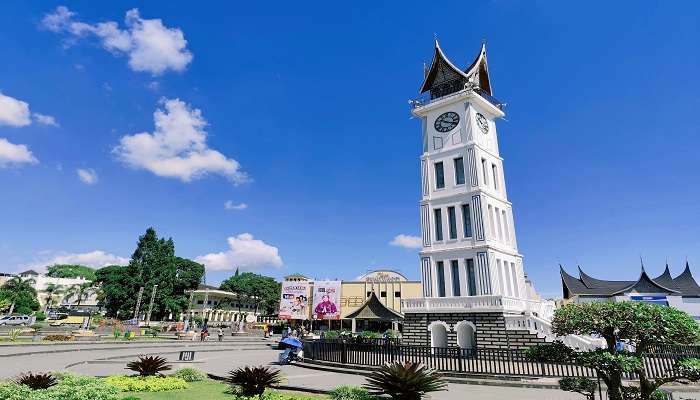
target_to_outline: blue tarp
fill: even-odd
[[[302,348],[303,346],[302,342],[299,339],[291,337],[288,337],[281,340],[280,343],[282,343],[292,347],[298,348]]]

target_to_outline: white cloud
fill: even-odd
[[[243,210],[248,208],[248,205],[245,203],[236,204],[231,201],[232,200],[227,200],[224,204],[224,208],[227,210]]]
[[[402,234],[398,234],[400,235],[395,236],[390,243],[391,245],[401,247],[408,249],[418,249],[422,247],[422,239],[418,236],[414,236]]]
[[[88,185],[92,185],[97,183],[98,181],[98,176],[96,172],[92,169],[77,169],[77,174],[80,180],[84,183]]]
[[[29,104],[26,102],[0,93],[0,126],[4,125],[16,127],[22,127],[30,125],[32,122],[32,116],[38,124],[54,126],[58,127],[58,124],[53,116],[37,113],[32,113],[30,110]]]
[[[18,144],[14,144],[3,138],[0,138],[0,168],[11,166],[17,166],[23,164],[35,164],[39,162],[33,155],[26,145]]]
[[[0,125],[6,125],[18,127],[26,126],[31,124],[29,104],[28,103],[0,93]]]
[[[111,254],[101,250],[96,250],[91,252],[81,253],[77,253],[59,252],[54,254],[48,258],[22,266],[21,269],[34,269],[40,271],[44,271],[45,267],[57,264],[76,264],[99,268],[110,265],[127,265],[130,259]]]
[[[79,21],[74,18],[76,14],[64,6],[58,6],[54,12],[46,14],[42,21],[41,26],[53,32],[62,33],[70,35],[66,45],[70,46],[79,38],[89,35],[94,35],[100,40],[104,49],[116,55],[126,55],[131,69],[135,71],[146,71],[158,76],[167,70],[183,71],[193,58],[192,54],[187,48],[187,42],[182,31],[178,28],[169,28],[163,25],[162,20],[158,19],[142,19],[138,9],[132,9],[126,12],[125,21],[125,29],[120,29],[118,22],[110,21],[92,24]]]
[[[239,268],[247,270],[252,270],[270,266],[279,268],[284,264],[278,253],[278,248],[256,239],[250,233],[243,233],[233,237],[228,237],[229,250],[224,252],[212,253],[197,257],[196,261],[205,265],[209,271],[232,270]]]
[[[161,107],[154,112],[155,131],[152,133],[144,132],[121,137],[119,145],[113,151],[125,164],[133,168],[147,170],[159,176],[179,179],[186,183],[210,173],[216,173],[227,177],[236,185],[248,180],[247,175],[240,170],[240,165],[236,160],[228,158],[218,151],[209,148],[206,142],[207,133],[204,129],[207,123],[199,109],[194,109],[179,99],[161,99]]]
[[[37,113],[33,113],[32,115],[36,121],[38,123],[44,125],[50,126],[59,127],[59,125],[53,116]]]

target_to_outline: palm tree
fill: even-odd
[[[94,282],[88,281],[86,282],[72,285],[66,290],[64,296],[63,300],[68,300],[69,304],[69,309],[72,305],[72,299],[74,298],[77,300],[76,307],[79,307],[82,301],[88,299],[91,295],[95,293],[97,289]]]
[[[33,285],[35,284],[35,280],[31,278],[27,279],[23,279],[17,276],[12,278],[5,283],[2,288],[6,290],[10,296],[6,297],[12,302],[9,310],[8,315],[12,314],[16,305],[16,301],[20,298],[23,293],[28,292],[35,296],[36,296],[36,291]]]
[[[63,286],[58,284],[49,283],[44,290],[46,297],[46,301],[44,309],[45,313],[54,302],[54,295],[60,295],[63,291]]]

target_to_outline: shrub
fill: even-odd
[[[566,377],[559,380],[559,385],[561,390],[574,392],[582,394],[587,398],[585,399],[593,400],[595,397],[595,393],[597,386],[596,382],[590,379],[583,377]]]
[[[331,391],[328,396],[333,400],[372,400],[376,398],[376,397],[369,393],[365,388],[353,386],[339,386]]]
[[[256,367],[245,367],[230,371],[228,377],[225,381],[231,385],[239,388],[244,396],[249,396],[260,395],[264,393],[265,389],[282,382],[281,371],[262,366]]]
[[[167,361],[165,358],[158,356],[140,356],[138,360],[127,363],[126,369],[138,372],[140,376],[147,376],[162,375],[163,371],[171,370],[173,368],[169,365],[167,365]]]
[[[49,341],[72,341],[74,338],[70,335],[48,335],[42,338],[42,340]]]
[[[121,337],[122,333],[123,332],[119,329],[115,328],[113,331],[113,335],[115,340],[119,339]]]
[[[15,383],[6,383],[4,384],[0,384],[0,399],[7,400],[31,400],[34,396],[34,391],[27,386]]]
[[[362,331],[359,336],[363,338],[373,339],[380,338],[382,337],[381,333],[373,331]]]
[[[29,387],[34,390],[46,389],[57,384],[56,378],[49,373],[39,374],[28,373],[21,375],[18,379],[17,377],[16,383],[21,385],[25,385]]]
[[[340,332],[338,331],[330,330],[332,331],[327,331],[325,334],[325,338],[328,339],[338,339],[340,336]]]
[[[43,321],[46,319],[46,315],[44,312],[40,311],[39,311],[37,312],[36,312],[34,316],[35,316],[35,320],[39,322]]]
[[[58,378],[58,384],[44,390],[33,390],[27,386],[14,383],[0,384],[0,399],[7,400],[114,400],[118,399],[119,390],[114,387],[110,386],[96,378],[55,373],[54,375]]]
[[[182,379],[175,377],[151,376],[140,377],[132,376],[112,376],[104,378],[104,382],[124,392],[157,392],[184,389],[188,387],[186,382]]]
[[[398,338],[400,334],[399,331],[391,329],[390,329],[385,332],[385,337],[387,338],[394,339]]]
[[[555,342],[529,347],[524,352],[525,357],[529,360],[539,362],[565,362],[571,360],[574,355],[575,351],[560,341],[553,341]]]
[[[392,399],[401,400],[410,400],[421,399],[426,393],[445,390],[447,385],[435,370],[427,368],[422,364],[409,362],[403,363],[397,362],[395,363],[387,363],[381,369],[374,372],[367,378],[367,383],[363,386],[369,390],[371,394],[378,395],[389,395]]]
[[[173,376],[182,379],[187,382],[192,382],[201,381],[206,379],[206,374],[199,370],[194,368],[179,368]]]
[[[22,333],[22,329],[16,328],[14,329],[10,329],[8,333],[9,339],[11,342],[15,342],[16,341],[18,336]]]

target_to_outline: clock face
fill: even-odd
[[[442,133],[448,132],[455,128],[458,124],[460,119],[458,114],[454,112],[446,112],[437,117],[435,121],[434,126],[435,130]]]
[[[481,113],[477,113],[476,116],[476,120],[477,124],[484,134],[488,133],[489,127],[488,121]]]

